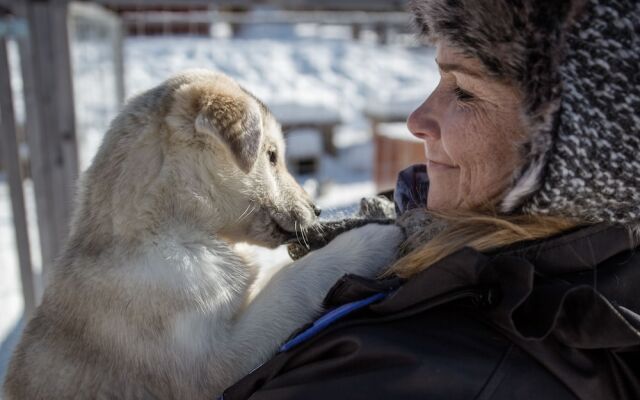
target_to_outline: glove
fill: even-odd
[[[323,221],[312,227],[307,231],[303,237],[301,235],[288,244],[288,250],[290,257],[294,260],[300,259],[311,251],[324,247],[326,245],[339,235],[350,230],[361,227],[368,224],[374,223],[384,225],[388,225],[393,223],[395,218],[395,206],[393,202],[382,196],[367,198],[361,198],[360,207],[355,216],[335,221]]]

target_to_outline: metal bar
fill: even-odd
[[[6,42],[6,38],[0,38],[0,128],[3,157],[8,177],[16,242],[17,246],[25,313],[27,318],[34,312],[36,304],[36,297],[28,231],[23,188],[23,180],[20,165],[20,159],[16,131],[12,92]]]

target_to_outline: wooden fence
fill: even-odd
[[[33,275],[24,198],[22,173],[19,156],[13,102],[13,96],[10,78],[6,36],[0,39],[0,133],[0,145],[2,152],[3,165],[7,174],[12,206],[12,210],[21,276],[25,310],[33,311],[36,303],[36,297],[35,284]]]
[[[25,126],[30,156],[30,171],[34,184],[40,245],[42,257],[43,279],[47,277],[50,267],[61,248],[67,234],[75,181],[78,174],[78,162],[69,49],[67,15],[68,3],[64,1],[3,1],[0,5],[11,14],[3,19],[4,24],[26,27],[23,31],[12,29],[5,30],[0,47],[0,71],[2,115],[2,146],[10,187],[26,314],[31,313],[38,301],[30,254],[20,167],[6,47],[7,37],[11,37],[18,43],[26,113]]]

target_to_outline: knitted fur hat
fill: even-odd
[[[501,211],[566,216],[589,222],[611,222],[637,225],[640,221],[640,2],[633,0],[412,0],[411,7],[415,21],[424,36],[432,42],[445,41],[468,55],[479,59],[494,77],[511,81],[520,87],[525,97],[522,113],[529,137],[522,149],[525,164],[514,174],[513,183],[501,202]]]

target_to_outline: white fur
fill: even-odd
[[[221,74],[198,71],[179,76],[131,101],[114,123],[83,181],[68,244],[56,267],[35,316],[28,324],[11,363],[4,388],[7,400],[99,398],[120,399],[213,399],[230,384],[273,355],[277,348],[294,330],[314,319],[322,309],[322,300],[330,288],[345,272],[374,277],[390,264],[403,237],[400,228],[393,226],[368,226],[345,233],[324,248],[280,269],[262,286],[255,285],[256,270],[231,249],[232,242],[247,241],[274,247],[286,239],[283,231],[309,227],[316,221],[310,199],[285,169],[283,137],[273,117],[233,81]],[[277,149],[278,163],[271,162],[268,153]],[[207,134],[197,131],[206,122]]]
[[[522,202],[539,188],[542,172],[544,165],[543,161],[532,164],[517,181],[515,186],[511,188],[504,198],[501,203],[500,210],[505,213],[512,212],[517,207],[522,204]]]

